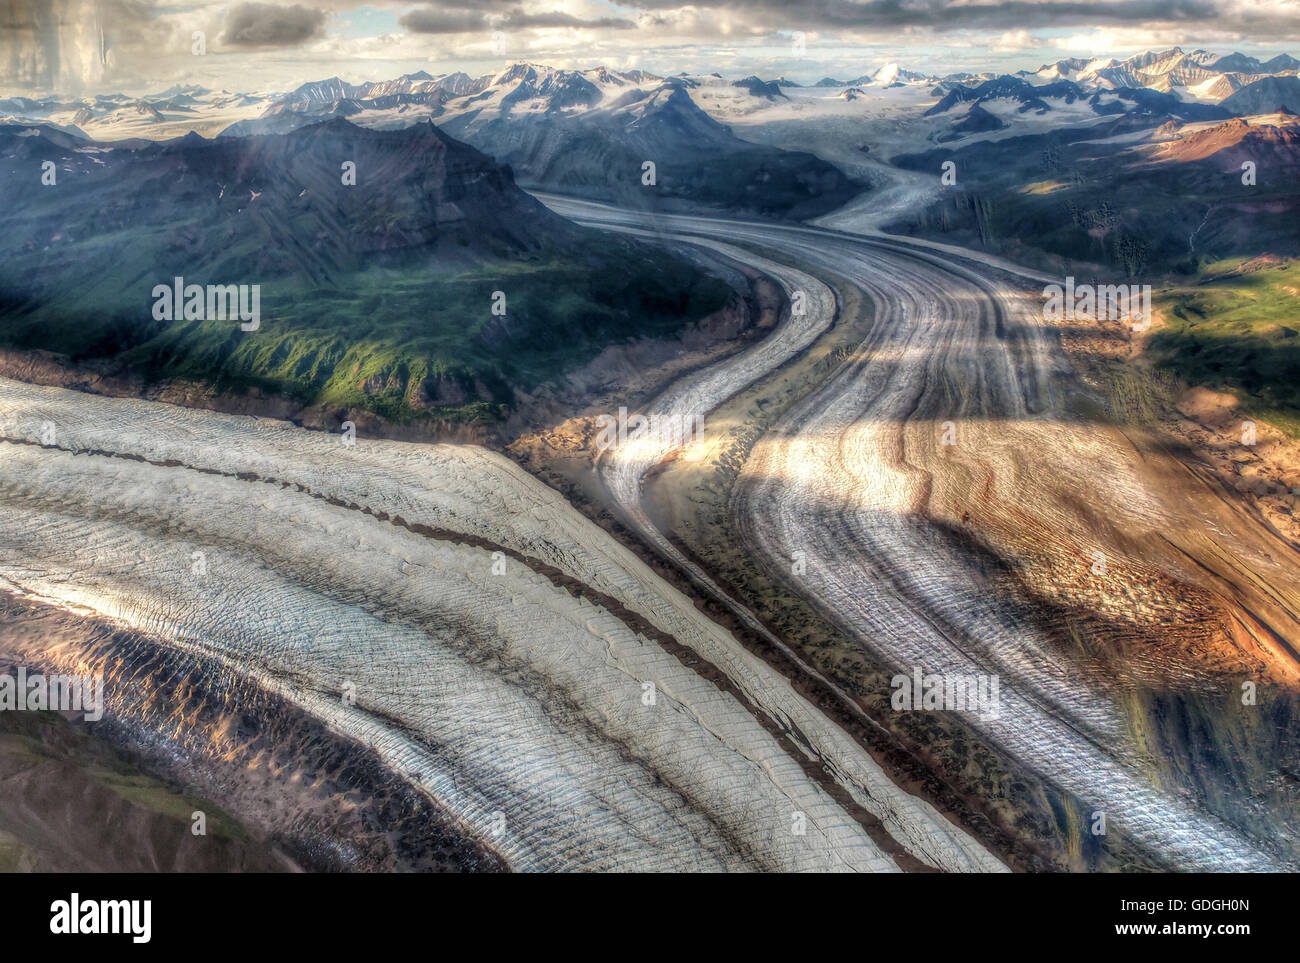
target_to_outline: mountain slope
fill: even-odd
[[[337,119],[282,135],[206,140],[196,136],[135,149],[82,142],[46,128],[0,127],[0,198],[6,206],[6,231],[0,238],[0,336],[11,345],[49,349],[78,358],[112,358],[154,378],[187,377],[234,389],[253,387],[284,393],[304,403],[363,406],[397,419],[425,415],[469,417],[502,411],[518,390],[529,390],[593,356],[609,342],[670,332],[724,304],[727,291],[683,262],[581,229],[553,214],[517,188],[508,170],[428,124],[392,131],[367,130]],[[153,290],[179,276],[188,284],[259,285],[261,324],[257,331],[242,331],[238,319],[157,319]],[[38,187],[42,158],[55,158],[59,180],[54,187]],[[342,184],[343,162],[356,164],[356,187]],[[494,290],[506,297],[504,316],[492,313]]]
[[[1081,129],[1062,128],[1041,134],[986,141],[893,158],[895,164],[909,170],[932,172],[945,160],[953,160],[962,173],[960,185],[927,206],[908,211],[885,229],[984,249],[1064,275],[1104,267],[1112,280],[1197,270],[1204,261],[1256,255],[1262,250],[1289,256],[1300,255],[1300,236],[1294,228],[1300,216],[1300,128],[1284,115],[1248,124],[1238,118],[1217,124],[1170,122],[1153,131],[1141,115],[1126,115]],[[1259,164],[1256,184],[1243,184],[1241,164],[1246,159]]]
[[[424,80],[415,74],[398,81],[352,86],[329,80],[307,85],[281,99],[260,117],[235,124],[222,135],[284,132],[325,117],[343,116],[364,127],[401,128],[430,118],[457,138],[510,165],[522,184],[561,193],[579,192],[590,198],[638,205],[664,203],[783,217],[814,217],[843,203],[857,191],[840,170],[810,154],[747,143],[700,109],[691,96],[697,82],[685,77],[664,79],[639,71],[615,71],[600,67],[580,72],[520,62],[494,75],[469,81],[462,75]],[[787,100],[780,84],[750,77],[736,85],[762,100]],[[656,184],[641,185],[645,161],[656,165]]]
[[[1220,106],[1238,116],[1271,113],[1284,109],[1300,115],[1300,76],[1279,76],[1263,78],[1238,90],[1223,101]]]
[[[933,106],[926,111],[926,117],[946,112],[959,103],[968,102],[981,103],[993,100],[1012,100],[1021,104],[1020,112],[1032,110],[1045,112],[1051,109],[1047,99],[1060,100],[1068,105],[1085,96],[1083,90],[1075,84],[1067,80],[1035,86],[1020,78],[1006,75],[973,87],[960,86],[954,87]]]
[[[439,123],[450,133],[510,165],[524,185],[638,206],[668,203],[782,217],[813,217],[840,206],[858,191],[840,170],[810,154],[743,142],[695,104],[688,79],[672,78],[648,87],[626,82],[618,86],[597,88],[598,97],[587,94],[582,108],[574,107],[572,90],[581,89],[573,76],[547,82],[533,70],[514,86],[492,85],[466,105],[452,103]],[[655,184],[643,184],[646,161],[655,165]]]
[[[1267,168],[1270,176],[1300,168],[1300,122],[1278,126],[1271,124],[1253,125],[1240,117],[1215,126],[1189,132],[1157,146],[1150,159],[1156,162],[1188,162],[1217,157],[1224,170],[1240,171],[1242,162],[1248,161]]]

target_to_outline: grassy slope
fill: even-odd
[[[591,360],[604,346],[632,338],[669,335],[726,304],[730,289],[675,258],[592,233],[584,250],[500,261],[435,277],[415,268],[373,268],[326,287],[269,283],[262,285],[261,329],[247,334],[231,321],[152,322],[148,298],[129,314],[118,305],[120,278],[142,276],[138,289],[146,295],[159,272],[131,262],[130,247],[124,245],[118,279],[76,288],[50,301],[8,306],[0,340],[19,347],[38,347],[80,358],[116,358],[156,379],[180,377],[235,391],[255,387],[309,404],[360,407],[398,422],[428,417],[462,421],[503,415],[514,400],[514,389],[529,391]],[[492,292],[506,293],[506,317],[492,316]]]
[[[1188,382],[1231,392],[1240,398],[1247,408],[1296,436],[1300,436],[1300,264],[1292,262],[1239,273],[1239,258],[1208,264],[1196,283],[1177,284],[1161,291],[1156,300],[1166,319],[1166,327],[1153,338],[1151,347],[1166,368]]]
[[[729,286],[662,250],[570,224],[517,190],[509,173],[485,156],[425,125],[375,132],[333,120],[282,136],[206,142],[196,138],[129,151],[84,152],[80,143],[48,130],[35,136],[0,125],[0,224],[0,344],[53,351],[79,361],[110,358],[156,382],[180,379],[230,392],[256,388],[308,405],[359,408],[395,420],[472,420],[502,416],[518,397],[592,360],[605,347],[631,338],[669,336],[723,306],[732,295]],[[152,291],[179,275],[191,283],[258,284],[261,292],[261,329],[245,333],[236,320],[155,321]],[[48,155],[60,158],[58,185],[33,191],[23,173]],[[341,188],[337,171],[339,151],[372,173],[364,188]],[[497,290],[506,297],[504,318],[491,313]]]
[[[1105,283],[1151,283],[1170,326],[1153,340],[1165,369],[1191,384],[1233,391],[1258,415],[1294,435],[1300,435],[1300,341],[1291,333],[1300,329],[1300,266],[1237,274],[1237,266],[1258,255],[1300,256],[1300,235],[1295,219],[1300,193],[1290,167],[1271,161],[1257,188],[1242,185],[1234,163],[1218,158],[1198,162],[1134,165],[1135,156],[1113,145],[1078,143],[1130,128],[1132,122],[1121,120],[1108,129],[1066,130],[976,145],[949,153],[937,151],[895,159],[904,168],[937,172],[943,158],[956,158],[960,185],[933,204],[913,212],[889,229],[988,250],[1047,271]]]

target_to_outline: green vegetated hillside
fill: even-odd
[[[427,124],[396,131],[368,131],[338,120],[284,134],[205,141],[195,135],[165,144],[97,145],[48,128],[0,127],[0,194],[6,231],[0,237],[0,341],[11,346],[56,351],[77,360],[114,359],[153,379],[184,378],[233,392],[255,387],[310,404],[361,407],[397,421],[427,418],[462,421],[502,416],[516,396],[593,359],[606,345],[637,337],[668,335],[725,305],[732,292],[723,283],[656,249],[572,225],[517,188],[507,169]],[[155,320],[153,289],[178,275],[187,283],[260,285],[260,328],[246,333],[236,319]],[[42,163],[56,162],[57,184],[41,186]],[[342,162],[357,165],[356,186],[342,184]],[[492,313],[497,291],[504,293],[505,315]]]
[[[1175,284],[1157,294],[1157,307],[1164,313],[1165,327],[1153,337],[1151,348],[1163,365],[1190,383],[1228,391],[1238,396],[1250,410],[1300,438],[1300,262],[1267,257],[1244,262],[1234,259],[1208,265],[1194,283]]]
[[[897,159],[901,166],[938,173],[944,159],[956,161],[959,183],[934,203],[891,225],[891,229],[986,249],[1061,276],[1074,273],[1082,281],[1150,283],[1168,325],[1151,343],[1165,367],[1191,384],[1232,390],[1258,414],[1300,435],[1300,270],[1293,259],[1300,255],[1300,122],[1282,115],[1269,124],[1240,119],[1190,125],[1163,118],[1126,117],[1092,127],[976,144]],[[1255,164],[1255,184],[1243,183],[1243,163]]]
[[[119,354],[126,363],[156,375],[215,381],[220,388],[237,391],[253,387],[286,395],[307,404],[364,407],[391,420],[405,421],[423,414],[459,421],[504,416],[513,402],[515,389],[530,391],[590,361],[607,345],[638,337],[667,336],[724,305],[731,292],[724,285],[671,258],[651,257],[638,245],[604,241],[578,249],[543,251],[528,260],[504,260],[433,278],[423,269],[378,268],[350,275],[345,289],[293,285],[263,287],[262,329],[244,334],[237,324],[222,321],[176,322]],[[492,294],[498,290],[506,295],[504,317],[492,314]]]

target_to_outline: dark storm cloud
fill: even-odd
[[[534,27],[540,28],[549,27],[576,27],[610,29],[635,29],[636,24],[628,20],[617,18],[601,18],[590,20],[584,20],[559,11],[533,14],[515,13],[506,14],[504,25],[517,28]]]
[[[437,34],[467,33],[507,27],[516,29],[565,27],[607,29],[635,29],[636,24],[629,20],[618,18],[602,18],[587,20],[559,11],[528,13],[516,8],[504,9],[492,13],[455,4],[423,7],[414,10],[399,19],[399,24],[412,33]],[[477,8],[495,5],[491,2],[475,4]]]
[[[453,34],[505,28],[580,27],[604,29],[669,28],[679,21],[709,31],[709,11],[726,19],[727,32],[733,36],[756,36],[790,30],[841,32],[927,29],[938,32],[951,30],[996,31],[1048,28],[1138,27],[1171,23],[1193,28],[1277,40],[1300,35],[1300,20],[1284,0],[1250,6],[1219,0],[991,0],[794,0],[616,0],[616,5],[629,12],[626,18],[608,17],[586,20],[561,11],[524,13],[518,0],[430,0],[401,18],[400,24],[411,33]],[[690,11],[696,15],[683,19],[673,15]]]
[[[409,32],[427,34],[450,34],[479,31],[488,29],[487,15],[481,12],[466,10],[448,10],[430,7],[418,8],[399,18],[399,24]]]
[[[1138,24],[1154,21],[1192,22],[1213,20],[1220,15],[1220,7],[1212,0],[1111,0],[1107,2],[1082,2],[1075,0],[1060,2],[1029,2],[1022,0],[987,3],[954,3],[947,0],[809,0],[792,5],[788,0],[691,0],[690,5],[701,8],[724,9],[740,19],[747,15],[770,26],[776,21],[797,22],[801,27],[846,28],[930,27],[937,29],[960,28],[993,28]],[[632,5],[645,9],[666,10],[683,7],[683,0],[632,0]]]
[[[298,45],[322,35],[326,16],[325,11],[299,5],[287,6],[251,2],[232,7],[226,16],[221,42],[232,46],[255,47],[281,47]]]

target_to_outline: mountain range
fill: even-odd
[[[107,94],[85,99],[15,97],[0,101],[0,115],[19,123],[39,123],[98,141],[165,140],[196,131],[207,137],[283,133],[338,117],[368,128],[397,129],[429,121],[508,166],[523,186],[639,207],[701,208],[768,217],[803,219],[830,212],[876,180],[861,161],[876,133],[888,137],[871,158],[916,152],[931,144],[955,144],[1090,123],[1112,116],[1138,116],[1157,126],[1166,120],[1205,121],[1300,109],[1295,59],[1284,53],[1264,61],[1237,53],[1222,56],[1174,47],[1125,58],[1067,59],[1010,75],[955,73],[939,76],[889,63],[844,82],[827,77],[806,88],[782,77],[728,80],[717,74],[655,75],[642,70],[564,70],[531,63],[512,63],[492,75],[416,72],[392,79],[355,83],[333,76],[282,93],[215,91],[194,85],[177,86],[148,97]],[[892,132],[879,126],[887,115],[907,120]],[[847,122],[863,130],[830,135]],[[846,136],[857,139],[859,150],[839,146]]]
[[[1116,116],[1082,128],[1065,126],[1034,135],[966,142],[893,158],[898,167],[920,172],[937,170],[942,162],[952,161],[961,173],[960,183],[952,190],[903,212],[887,231],[928,236],[988,250],[1053,271],[1083,271],[1089,263],[1128,276],[1193,275],[1206,264],[1265,251],[1283,257],[1300,257],[1300,190],[1300,117],[1281,112],[1244,118],[1169,120],[1155,128],[1141,115]],[[1242,175],[1248,161],[1252,177]]]
[[[457,138],[480,148],[511,167],[522,185],[640,206],[677,202],[765,215],[809,218],[845,203],[857,190],[839,170],[810,154],[765,147],[743,141],[702,109],[690,95],[697,82],[685,77],[657,78],[640,71],[564,71],[531,64],[515,64],[495,76],[470,80],[462,74],[436,78],[415,74],[393,82],[352,87],[335,78],[302,86],[271,105],[261,116],[231,125],[222,136],[283,131],[327,117],[344,116],[371,127],[400,127],[428,117]],[[641,183],[647,161],[655,165],[653,185]],[[760,96],[784,97],[775,83]]]
[[[493,117],[541,115],[567,122],[590,111],[631,122],[659,104],[656,95],[667,85],[687,91],[687,100],[719,119],[708,104],[708,93],[724,80],[717,74],[679,75],[670,79],[639,70],[588,69],[565,70],[518,62],[495,73],[472,77],[462,72],[432,74],[422,71],[392,79],[353,84],[336,77],[304,84],[289,92],[214,91],[196,85],[176,86],[149,96],[102,94],[91,98],[15,97],[0,99],[0,116],[23,122],[39,121],[82,132],[92,138],[115,140],[135,136],[162,139],[194,130],[202,134],[283,132],[305,122],[343,115],[368,126],[400,126],[416,120],[469,117],[462,123],[467,129],[479,127]],[[1033,87],[1048,87],[1067,80],[1090,97],[1125,90],[1148,90],[1167,94],[1181,102],[1215,105],[1262,80],[1294,77],[1300,62],[1286,53],[1264,61],[1239,53],[1223,56],[1175,47],[1125,58],[1067,59],[1009,75]],[[933,87],[940,99],[956,90],[1005,81],[996,74],[960,72],[938,75],[889,63],[848,80],[823,78],[810,89],[894,91]],[[800,86],[782,76],[772,80],[751,76],[729,82],[761,100],[778,101]],[[672,108],[690,109],[681,98]]]

